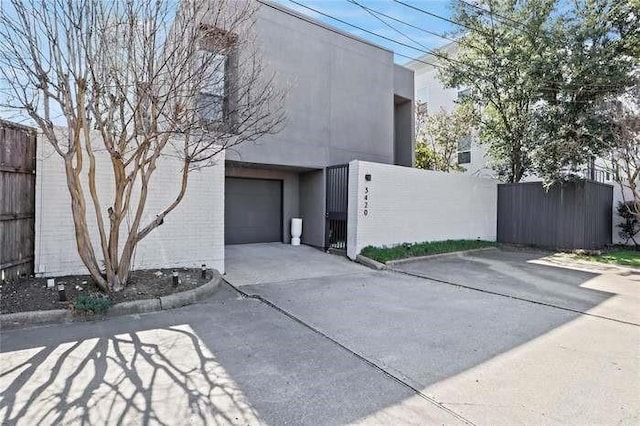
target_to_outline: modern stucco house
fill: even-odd
[[[290,218],[303,217],[302,243],[320,247],[325,245],[325,167],[343,164],[355,159],[412,167],[414,142],[413,125],[413,72],[394,63],[393,52],[271,2],[261,1],[256,30],[265,57],[281,78],[290,82],[287,108],[288,114],[287,124],[280,133],[262,138],[257,144],[246,144],[226,153],[225,170],[225,241],[230,244],[289,240]]]
[[[298,217],[303,219],[302,243],[325,248],[327,232],[326,185],[327,167],[359,160],[393,165],[412,166],[414,149],[413,70],[394,64],[393,52],[272,2],[261,0],[255,18],[256,39],[265,63],[276,72],[279,82],[289,87],[286,106],[287,120],[281,132],[227,150],[219,156],[215,165],[192,173],[184,200],[137,248],[133,267],[137,269],[180,266],[193,266],[203,264],[224,271],[225,244],[290,241],[290,219]],[[35,258],[35,274],[50,276],[86,272],[77,252],[63,165],[42,137],[38,145],[36,189]],[[177,191],[179,166],[168,157],[160,162],[154,194],[149,195],[142,222],[152,220]],[[106,187],[103,205],[108,206],[112,181],[108,164],[97,170],[98,183]]]

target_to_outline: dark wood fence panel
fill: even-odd
[[[0,270],[4,272],[5,279],[9,280],[24,275],[32,274],[34,266],[35,226],[35,181],[36,159],[36,134],[33,129],[0,120]]]
[[[547,192],[540,182],[534,182],[514,184],[502,184],[498,186],[498,221],[497,238],[499,242],[560,249],[598,249],[610,244],[612,240],[612,218],[613,186],[591,181],[579,181],[555,185]]]

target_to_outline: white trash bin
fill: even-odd
[[[292,218],[291,221],[291,245],[297,246],[300,245],[300,239],[302,232],[302,219],[300,218]]]

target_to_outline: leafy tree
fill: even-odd
[[[537,0],[529,2],[517,2],[497,1],[490,4],[473,7],[463,2],[455,2],[454,19],[463,26],[465,31],[458,40],[458,50],[454,57],[444,61],[440,76],[446,86],[470,88],[468,99],[481,108],[478,128],[480,141],[485,144],[498,174],[506,181],[519,182],[531,169],[531,159],[529,154],[535,141],[531,134],[533,114],[532,108],[538,98],[539,90],[533,77],[539,71],[545,48],[549,43],[547,31],[548,22],[555,5],[555,0]],[[496,19],[497,15],[505,16],[519,24]]]
[[[489,154],[499,175],[508,182],[518,182],[528,173],[537,173],[550,182],[570,173],[607,149],[611,126],[599,107],[604,99],[622,92],[634,82],[630,72],[636,62],[631,53],[638,47],[630,41],[637,23],[629,16],[634,16],[623,0],[579,0],[567,10],[566,5],[555,0],[534,0],[523,2],[490,0],[477,3],[455,2],[454,18],[464,27],[464,32],[458,40],[459,48],[456,55],[444,61],[440,76],[446,86],[471,88],[470,98],[481,108],[479,124],[479,139],[487,145]]]
[[[614,124],[603,105],[607,99],[623,93],[636,82],[632,72],[638,61],[630,55],[633,47],[630,43],[630,24],[619,19],[623,2],[607,0],[584,0],[578,2],[575,7],[559,17],[551,31],[553,39],[552,48],[544,64],[540,85],[543,89],[541,99],[535,106],[533,133],[538,142],[532,154],[536,172],[547,181],[551,182],[566,175],[574,174],[592,159],[609,153],[613,141]]]
[[[472,104],[465,103],[457,106],[451,113],[442,110],[430,114],[426,105],[419,105],[415,108],[417,112],[416,126],[416,147],[415,164],[417,168],[447,172],[454,171],[464,171],[463,167],[458,164],[457,159],[458,145],[461,140],[472,137],[474,121],[476,117]]]

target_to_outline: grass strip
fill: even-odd
[[[380,247],[368,246],[362,249],[360,254],[367,257],[383,263],[388,261],[430,255],[460,251],[490,247],[496,246],[495,242],[480,240],[446,240],[444,241],[438,241],[414,243],[405,243],[393,246],[386,246]]]

